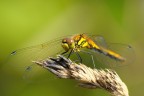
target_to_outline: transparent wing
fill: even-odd
[[[132,64],[134,62],[135,58],[135,53],[133,48],[132,47],[132,46],[126,44],[114,43],[110,43],[112,44],[108,44],[108,50],[111,50],[116,53],[125,58],[125,60],[126,61],[122,62],[116,60],[112,60],[106,59],[106,63],[107,61],[109,65],[110,63],[112,67],[115,66],[113,67],[121,66],[125,66],[129,64]]]
[[[89,49],[84,49],[84,50],[89,52],[93,55],[95,62],[96,64],[97,62],[96,66],[104,66],[106,65],[107,67],[111,67],[124,66],[132,63],[133,61],[134,59],[135,61],[135,54],[133,49],[130,45],[118,43],[106,43],[105,39],[101,36],[93,35],[89,35],[89,36],[98,46],[106,49],[107,50],[113,51],[114,53],[118,54],[124,58],[126,60],[123,62],[116,60],[118,59],[112,58],[109,56],[103,53],[101,53],[95,50]]]
[[[95,43],[99,46],[106,48],[108,47],[108,46],[105,40],[102,36],[98,35],[92,35],[90,36]]]
[[[30,77],[30,75],[35,75],[40,73],[43,72],[39,70],[43,69],[38,66],[32,63],[32,61],[37,61],[46,59],[51,56],[56,56],[58,54],[62,53],[64,51],[61,46],[61,38],[59,38],[54,40],[53,40],[45,43],[33,46],[20,49],[14,51],[10,53],[10,54],[7,60],[7,64],[4,65],[7,67],[9,67],[16,70],[13,71],[19,72],[23,74],[24,74],[24,78],[26,77]]]
[[[104,54],[97,52],[93,51],[97,54],[95,54],[96,60],[102,64],[104,64],[110,67],[112,67],[125,66],[132,63],[135,57],[134,51],[132,47],[128,45],[124,44],[120,44],[112,43],[110,45],[109,43],[107,49],[112,51],[116,53],[117,54],[118,54],[124,58],[126,60],[124,61],[120,61],[116,59],[110,57]]]
[[[88,49],[80,49],[82,50],[81,52],[83,53],[82,56],[81,56],[83,60],[83,62],[85,65],[87,61],[87,65],[88,64],[93,64],[93,59],[96,67],[97,68],[103,68],[107,67],[108,68],[112,68],[121,66],[125,66],[129,64],[132,64],[135,59],[135,54],[133,48],[128,45],[122,44],[109,44],[108,48],[114,52],[117,52],[115,53],[119,54],[126,59],[126,60],[122,62],[115,59],[111,58],[110,57],[99,52],[94,50]],[[88,53],[87,56],[85,53]],[[84,51],[85,51],[84,54],[83,51]],[[94,65],[90,65],[92,66]]]
[[[85,34],[96,43],[96,44],[105,48],[109,47],[108,46],[103,36],[99,35],[96,35],[88,33],[83,33]]]

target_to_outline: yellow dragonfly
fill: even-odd
[[[75,52],[82,51],[79,49],[84,48],[86,48],[92,50],[94,50],[98,52],[103,54],[103,55],[107,56],[112,59],[119,60],[117,61],[123,62],[127,59],[121,55],[120,54],[115,52],[112,50],[105,48],[104,47],[97,44],[98,43],[93,41],[95,40],[91,40],[93,39],[89,37],[84,34],[79,34],[74,36],[73,36],[69,38],[65,38],[62,40],[62,44],[61,44],[65,51],[65,52],[61,54],[64,54],[70,51],[70,53],[68,57],[70,57],[71,53],[71,52]],[[127,46],[127,47],[131,48],[131,46]],[[97,36],[96,38],[98,38]]]
[[[67,58],[71,58],[71,56],[75,53],[78,58],[79,62],[81,63],[81,62],[85,64],[85,62],[83,62],[85,57],[79,53],[88,53],[89,56],[87,57],[91,57],[91,60],[95,67],[98,67],[94,65],[96,64],[95,59],[96,57],[96,60],[103,63],[107,63],[108,65],[112,65],[113,62],[117,67],[117,65],[119,66],[128,64],[132,59],[133,61],[133,48],[129,45],[117,43],[113,44],[107,44],[103,37],[101,36],[92,35],[82,34],[77,34],[75,35],[74,35],[66,37],[61,37],[57,39],[52,40],[48,42],[34,46],[29,47],[21,49],[16,50],[12,52],[11,52],[10,56],[11,58],[10,63],[12,60],[13,64],[11,65],[19,66],[20,62],[23,66],[27,66],[24,68],[29,69],[29,67],[27,67],[32,61],[43,60],[51,56],[56,56],[56,54],[61,54],[67,56]],[[77,60],[76,58],[73,60]],[[107,62],[111,61],[110,62],[110,63]],[[13,59],[14,58],[16,59]]]

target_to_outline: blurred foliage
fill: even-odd
[[[144,47],[143,42],[144,30],[143,26],[144,22],[144,14],[143,9],[144,4],[143,0],[132,0],[134,1],[126,0],[65,0],[6,0],[0,0],[0,45],[1,43],[0,52],[0,61],[5,60],[9,53],[15,49],[23,48],[24,47],[42,43],[64,35],[76,34],[77,33],[90,33],[98,35],[102,35],[109,42],[124,43],[132,45],[135,51],[136,59],[134,63],[128,66],[122,67],[117,70],[117,71],[122,79],[127,85],[130,92],[130,96],[142,96],[144,87],[144,77],[142,76],[144,64],[143,65],[143,49]],[[5,66],[3,69],[3,64],[1,62],[0,77],[0,95],[3,96],[57,96],[94,96],[98,95],[103,96],[108,96],[109,94],[105,91],[97,89],[98,90],[90,90],[78,87],[75,86],[75,82],[68,80],[55,79],[55,77],[44,69],[42,74],[37,76],[31,80],[26,80],[22,78],[22,73],[16,72],[14,67],[4,65]]]

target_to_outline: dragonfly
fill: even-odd
[[[76,35],[72,37],[68,38],[64,38],[62,41],[62,47],[64,48],[65,52],[61,54],[64,54],[68,52],[69,51],[70,51],[70,55],[69,53],[68,58],[69,58],[72,52],[76,52],[80,51],[81,48],[86,48],[92,50],[94,50],[98,52],[103,54],[103,55],[107,56],[112,59],[119,60],[117,61],[123,62],[127,59],[126,58],[115,52],[111,50],[105,48],[97,44],[98,43],[93,41],[95,40],[93,40],[84,34],[80,34]],[[130,45],[129,47],[131,47]]]
[[[129,64],[132,59],[133,61],[134,52],[133,54],[133,49],[130,45],[118,43],[110,43],[108,44],[102,36],[93,35],[85,34],[75,34],[77,35],[73,35],[61,37],[50,41],[42,44],[37,45],[24,48],[13,51],[10,54],[10,58],[13,63],[12,65],[14,65],[19,66],[21,62],[22,64],[20,65],[25,65],[26,70],[32,69],[29,66],[32,61],[37,61],[46,59],[51,56],[56,56],[56,54],[60,54],[65,56],[70,59],[73,54],[76,54],[77,58],[76,60],[78,59],[80,63],[86,63],[84,62],[83,61],[83,56],[80,55],[80,53],[88,54],[91,59],[92,62],[94,67],[98,67],[96,66],[95,65],[95,57],[96,59],[96,60],[103,63],[107,63],[108,66],[111,66],[113,63],[115,66],[119,66]],[[14,58],[16,59],[13,59]]]

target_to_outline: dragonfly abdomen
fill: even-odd
[[[120,61],[123,61],[121,62],[125,61],[125,58],[120,55],[121,54],[116,53],[113,51],[107,49],[103,49],[104,52],[106,56],[107,56],[113,59]]]
[[[125,62],[125,58],[118,54],[110,50],[103,48],[98,49],[94,48],[94,49],[100,53],[101,53],[106,56],[107,56],[112,59],[123,62],[124,60]]]

